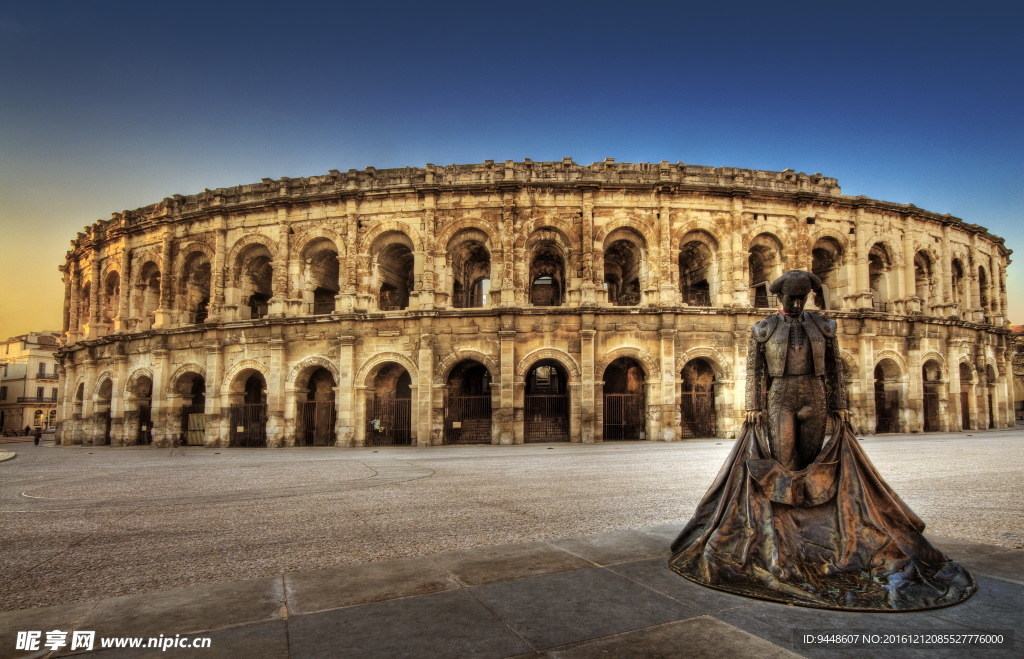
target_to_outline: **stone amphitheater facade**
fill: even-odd
[[[733,436],[742,422],[747,344],[751,325],[775,309],[765,285],[789,268],[814,271],[825,284],[817,304],[837,320],[855,428],[861,433],[941,431],[1013,425],[1010,333],[1005,322],[1007,247],[982,227],[908,205],[842,195],[836,179],[816,175],[658,163],[617,163],[610,159],[584,167],[567,158],[559,162],[504,162],[349,172],[263,182],[175,197],[95,223],[77,236],[62,268],[65,286],[61,443],[68,444],[190,443],[217,446],[516,444],[534,441],[672,440]]]

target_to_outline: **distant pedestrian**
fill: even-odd
[[[39,445],[40,443],[42,433],[41,429],[37,428],[36,428],[34,432],[34,441],[35,445]]]
[[[26,425],[24,434],[27,436],[31,434],[31,430],[30,426]]]

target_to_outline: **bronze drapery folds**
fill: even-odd
[[[747,401],[748,419],[719,475],[672,546],[671,570],[702,585],[743,595],[803,606],[858,611],[913,611],[953,605],[970,597],[978,588],[973,578],[963,567],[933,547],[922,535],[925,524],[886,484],[861,449],[847,421],[845,393],[835,337],[835,323],[820,314],[802,311],[807,294],[821,285],[811,273],[791,270],[770,285],[783,301],[782,313],[759,322],[753,329],[748,364]],[[836,420],[834,434],[823,446],[824,421],[830,412]]]

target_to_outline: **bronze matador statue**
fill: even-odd
[[[836,338],[836,322],[819,313],[803,311],[811,291],[820,291],[821,281],[816,275],[802,271],[789,271],[770,284],[769,291],[781,300],[780,314],[770,316],[754,325],[748,350],[746,402],[748,421],[755,421],[767,409],[769,445],[773,457],[788,469],[799,470],[810,464],[821,448],[828,418],[826,411],[846,419],[847,400]]]
[[[949,606],[968,598],[978,587],[969,572],[937,550],[923,537],[924,523],[881,478],[859,446],[848,421],[848,406],[836,336],[836,322],[819,313],[803,311],[809,294],[820,291],[821,281],[812,273],[791,270],[770,284],[769,290],[781,298],[781,312],[757,323],[752,329],[747,362],[747,417],[732,452],[693,516],[673,544],[669,568],[697,583],[733,593],[805,606],[860,611],[911,611]],[[834,420],[835,434],[823,445],[828,417]]]

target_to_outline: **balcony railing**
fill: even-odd
[[[56,373],[49,373],[44,371],[40,371],[35,375],[35,379],[40,380],[58,380],[60,376]]]
[[[58,402],[58,396],[50,396],[48,397],[17,397],[17,403],[43,403],[54,404]]]

